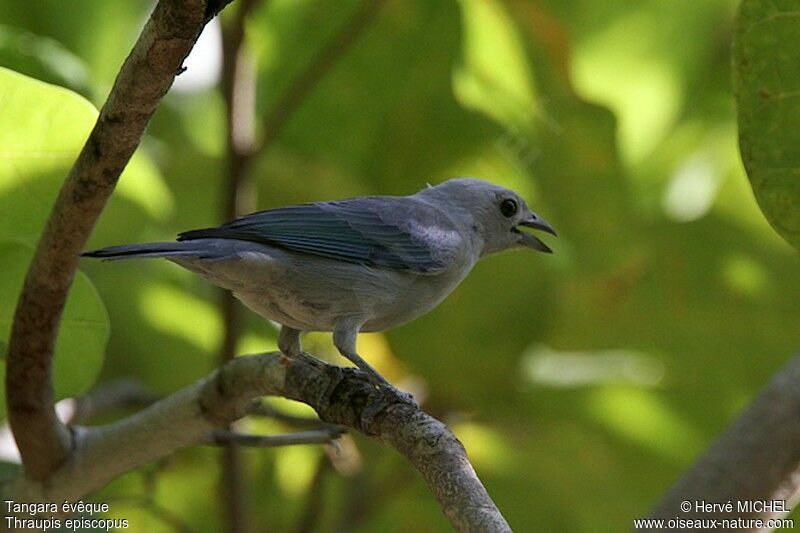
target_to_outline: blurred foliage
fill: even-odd
[[[372,25],[303,102],[275,144],[256,160],[254,175],[259,208],[362,194],[405,194],[455,175],[479,176],[516,189],[559,230],[552,257],[514,252],[486,259],[441,307],[402,328],[360,339],[362,353],[395,381],[425,385],[428,411],[448,421],[463,440],[490,493],[516,530],[627,531],[800,344],[800,284],[796,253],[773,232],[757,207],[739,159],[729,63],[737,1],[667,2],[656,0],[409,0],[388,2]],[[172,238],[179,230],[219,223],[225,182],[224,101],[214,81],[219,61],[219,21],[214,21],[155,117],[137,155],[95,230],[90,246]],[[310,511],[320,530],[380,531],[449,530],[434,501],[410,465],[377,443],[354,436],[362,467],[345,473],[330,468],[323,450],[315,447],[244,451],[249,522],[259,530],[292,531]],[[217,289],[172,265],[155,261],[104,263],[85,261],[81,264],[109,312],[111,331],[100,381],[133,376],[166,394],[212,370],[222,331]],[[151,6],[145,1],[74,0],[67,11],[55,0],[0,4],[0,64],[37,79],[63,86],[100,105]],[[18,107],[0,98],[0,236],[23,243],[0,247],[3,267],[26,261],[57,188],[97,112],[73,95],[17,76],[15,83],[33,84]],[[792,135],[771,135],[796,115],[794,98],[757,100],[764,86],[771,96],[792,91],[794,50],[779,45],[794,19],[772,16],[759,1],[747,0],[739,36],[737,83],[745,149],[750,142],[756,191],[769,216],[782,216],[785,197],[761,186],[792,187]],[[141,531],[168,531],[176,521],[200,532],[221,528],[218,450],[197,447],[123,477],[96,495]],[[268,111],[359,4],[352,0],[274,0],[262,2],[247,22],[247,42],[258,63],[258,115]],[[249,312],[241,352],[274,349],[275,331]],[[87,373],[93,355],[63,349],[60,372]],[[13,149],[60,150],[9,173]],[[0,325],[7,330],[17,284],[0,285]],[[329,337],[311,334],[305,342],[310,351],[333,357]],[[269,432],[288,431],[282,423],[245,420],[242,428]],[[89,282],[79,282],[72,298],[97,306]],[[307,509],[312,491],[322,499],[321,510]],[[53,105],[71,119],[45,113]],[[220,19],[230,23],[235,2]],[[285,401],[280,407],[308,412]],[[61,339],[78,335],[64,327]]]
[[[3,266],[3,276],[0,282],[0,337],[0,341],[7,343],[13,316],[14,306],[22,286],[36,240],[66,171],[77,154],[96,115],[91,105],[82,98],[67,90],[42,83],[0,67],[0,101],[4,111],[0,115],[0,232],[0,262]],[[83,274],[79,273],[62,316],[62,332],[57,341],[55,364],[55,380],[57,397],[62,398],[86,392],[94,383],[102,366],[109,333],[109,320],[104,306],[92,284]],[[4,379],[5,369],[3,365],[3,396],[0,404],[5,407]]]

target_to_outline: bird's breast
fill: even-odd
[[[457,286],[472,268],[472,263],[455,267],[435,274],[421,275],[417,274],[411,275],[405,286],[394,291],[392,300],[377,308],[370,318],[364,324],[361,331],[383,331],[406,323],[430,311],[445,299]]]

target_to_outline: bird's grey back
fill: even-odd
[[[444,270],[461,255],[469,252],[469,237],[449,215],[437,206],[414,197],[396,197],[370,196],[337,201],[303,204],[253,213],[221,226],[184,232],[178,237],[181,241],[212,238],[233,239],[260,243],[285,249],[359,264],[424,273],[431,273]]]

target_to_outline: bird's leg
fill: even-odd
[[[286,326],[282,326],[279,332],[277,342],[279,350],[288,358],[298,358],[301,356],[300,331],[296,329]]]
[[[302,351],[300,339],[301,331],[287,326],[282,326],[279,332],[277,341],[278,347],[282,354],[288,358],[299,360],[304,360],[316,366],[322,361]]]
[[[333,340],[334,344],[341,354],[357,366],[364,373],[375,386],[382,389],[389,390],[407,401],[414,402],[412,394],[400,391],[389,382],[358,354],[356,350],[356,341],[359,327],[351,324],[337,325],[333,332]]]

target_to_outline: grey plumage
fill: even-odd
[[[227,289],[254,311],[282,325],[278,341],[280,350],[289,357],[302,357],[299,336],[302,331],[332,331],[336,348],[380,385],[389,386],[381,376],[356,353],[356,338],[358,331],[381,331],[403,324],[435,307],[458,285],[482,256],[516,247],[529,247],[550,253],[550,249],[535,236],[518,230],[522,225],[556,234],[548,223],[530,211],[524,201],[514,192],[478,179],[458,178],[404,197],[374,196],[292,206],[253,213],[221,226],[180,233],[177,242],[123,245],[86,252],[85,256],[112,259],[164,257]]]

